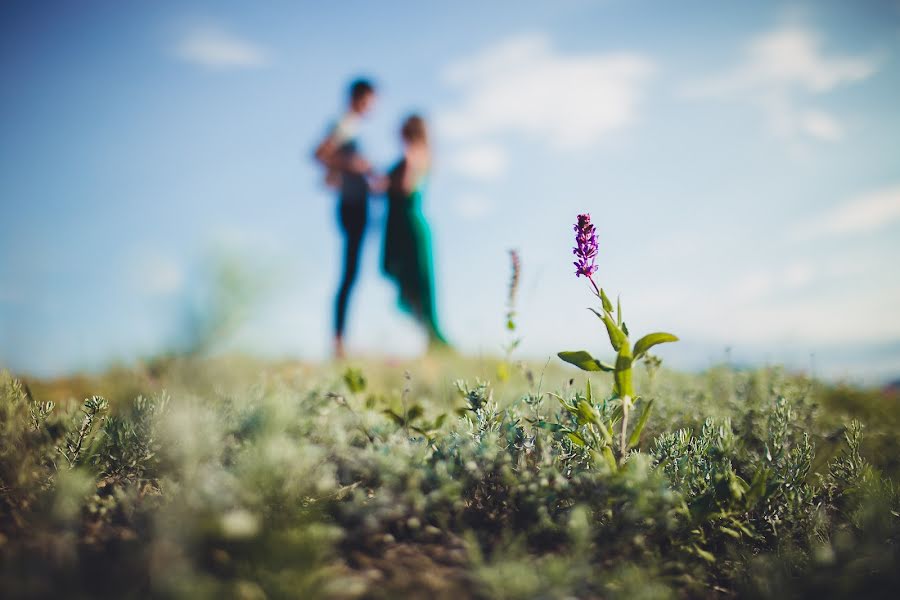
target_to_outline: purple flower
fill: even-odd
[[[597,244],[595,228],[591,223],[589,214],[580,214],[577,218],[577,222],[574,228],[576,235],[576,247],[572,250],[577,259],[574,263],[576,270],[576,276],[585,276],[589,278],[597,271],[597,267],[595,263],[597,252]]]

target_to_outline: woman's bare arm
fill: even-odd
[[[427,148],[416,146],[410,146],[405,153],[405,165],[402,176],[401,183],[403,192],[408,195],[414,191],[423,176],[427,173],[430,161],[430,157]]]

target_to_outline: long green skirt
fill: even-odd
[[[431,346],[447,344],[439,325],[435,305],[430,231],[421,212],[422,192],[418,189],[408,195],[388,193],[389,204],[385,230],[382,267],[385,274],[397,285],[399,293],[398,302],[401,309],[415,317],[426,328]]]

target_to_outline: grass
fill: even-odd
[[[0,586],[4,597],[479,598],[667,598],[694,597],[883,596],[900,583],[898,572],[898,398],[882,392],[821,384],[774,369],[740,372],[722,366],[701,374],[635,371],[638,399],[628,433],[635,432],[642,409],[654,400],[645,425],[623,456],[608,460],[600,427],[621,417],[609,374],[574,371],[557,360],[538,365],[434,357],[406,364],[362,363],[348,366],[260,362],[245,358],[159,360],[143,368],[117,368],[98,376],[44,381],[3,375],[0,384]]]

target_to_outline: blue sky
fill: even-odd
[[[699,369],[722,359],[727,346],[736,362],[809,368],[814,353],[817,374],[873,382],[900,375],[900,109],[900,2],[730,3],[567,0],[558,2],[386,2],[296,3],[180,2],[45,4],[6,1],[0,9],[0,203],[0,363],[28,372],[54,374],[150,355],[177,341],[186,305],[202,290],[209,257],[220,251],[239,256],[262,282],[257,305],[224,348],[313,359],[327,356],[340,249],[332,197],[309,156],[326,127],[342,110],[346,82],[359,73],[379,82],[380,100],[362,135],[364,150],[383,169],[399,155],[396,131],[401,117],[412,109],[426,113],[436,133],[436,164],[424,206],[433,230],[439,305],[449,338],[466,353],[495,354],[502,345],[509,248],[520,249],[523,265],[519,312],[522,355],[542,359],[562,349],[604,349],[586,285],[571,273],[572,223],[577,212],[592,212],[600,237],[599,283],[621,296],[632,331],[671,330],[684,340],[660,352],[669,365]],[[396,311],[394,293],[379,273],[381,201],[376,198],[348,332],[352,352],[413,355],[425,344],[413,323]]]

